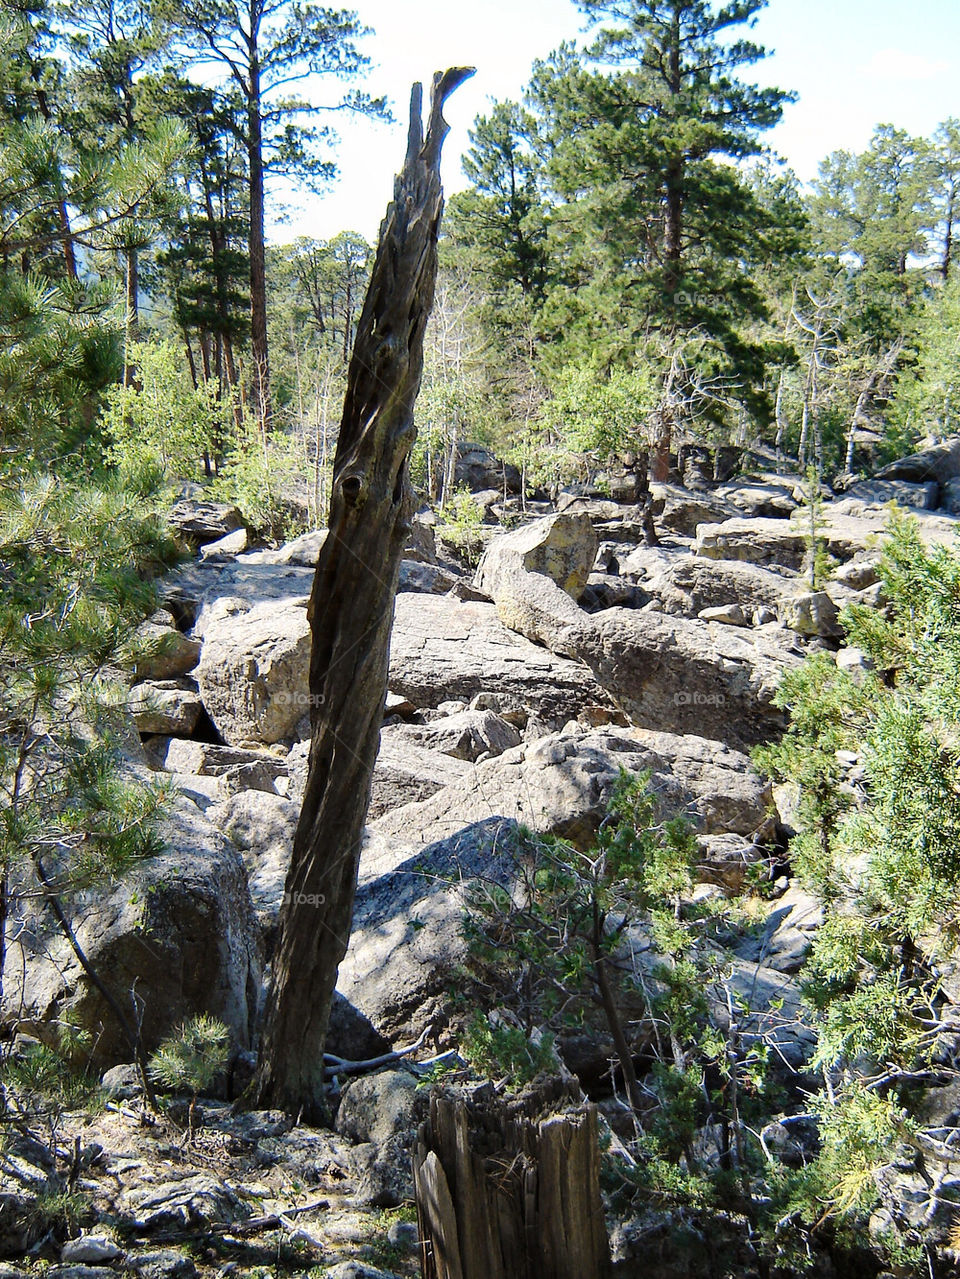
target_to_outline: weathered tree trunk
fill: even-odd
[[[442,115],[443,100],[472,72],[457,68],[435,77],[428,131],[423,139],[420,85],[414,86],[406,160],[380,233],[380,242],[353,352],[334,467],[328,535],[318,562],[309,611],[312,633],[310,680],[312,735],[307,784],[288,877],[259,1069],[252,1091],[261,1103],[316,1116],[323,1108],[323,1050],[336,974],[349,939],[360,849],[378,743],[388,668],[389,643],[400,560],[409,531],[413,504],[406,463],[417,432],[412,415],[422,373],[423,335],[434,297],[438,230],[443,203],[438,162],[447,127]]]
[[[260,80],[260,65],[256,52],[251,50],[249,61],[248,136],[249,194],[250,209],[249,244],[251,346],[256,402],[256,416],[261,432],[265,432],[270,422],[271,400],[267,318],[264,210],[264,179]]]
[[[420,1235],[422,1279],[602,1279],[610,1273],[610,1258],[600,1191],[596,1112],[592,1106],[581,1107],[561,1083],[548,1097],[544,1092],[512,1102],[453,1099],[435,1093],[431,1100],[429,1121],[421,1126],[413,1158]]]

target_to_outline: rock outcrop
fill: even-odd
[[[160,830],[166,850],[140,864],[111,889],[63,900],[79,944],[133,1026],[140,1022],[143,1043],[150,1052],[184,1020],[205,1011],[228,1025],[236,1049],[248,1048],[258,1012],[261,974],[258,928],[240,855],[191,802],[181,798]],[[66,940],[46,914],[30,909],[20,919],[9,921],[3,997],[4,1022],[43,1039],[57,1040],[57,1028],[65,1019],[89,1036],[91,1060],[101,1068],[130,1060],[131,1049],[107,1004],[86,977]]]

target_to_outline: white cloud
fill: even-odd
[[[868,75],[896,81],[922,81],[942,74],[949,69],[948,61],[892,48],[877,50],[863,67],[863,72]]]

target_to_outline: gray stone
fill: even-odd
[[[752,867],[762,862],[769,855],[767,851],[752,841],[732,832],[702,836],[698,841],[700,856],[697,868],[698,878],[710,883],[718,884],[733,892],[740,892],[748,880]]]
[[[836,604],[826,591],[806,591],[783,599],[779,607],[778,614],[780,622],[789,629],[803,636],[818,636],[826,638],[838,638],[843,632],[839,620],[839,611]]]
[[[794,484],[790,483],[755,481],[721,486],[715,492],[715,496],[724,500],[751,517],[758,518],[788,518],[797,507],[798,503],[793,495]]]
[[[794,882],[782,896],[771,904],[765,925],[759,936],[747,939],[741,945],[738,952],[743,958],[762,964],[767,968],[790,974],[799,972],[808,956],[815,934],[822,925],[824,917],[823,906],[819,899]]]
[[[316,567],[320,552],[326,540],[328,532],[325,528],[306,532],[280,547],[274,554],[273,562],[279,564],[288,564],[312,569]]]
[[[681,808],[697,827],[707,833],[727,830],[749,835],[764,823],[771,800],[770,788],[753,772],[748,757],[713,740],[633,729],[587,729],[572,723],[562,733],[541,737],[476,766],[471,775],[418,804],[396,810],[371,825],[378,838],[414,846],[441,843],[468,823],[481,823],[496,817],[513,819],[541,833],[558,834],[583,846],[591,841],[603,817],[622,768],[631,774],[652,770],[652,785],[668,807]]]
[[[612,607],[640,607],[649,601],[650,595],[643,589],[624,577],[604,573],[592,572],[580,602],[582,607],[589,613]]]
[[[954,515],[960,514],[960,478],[954,478],[943,483],[941,490],[941,508]]]
[[[135,991],[142,1020],[142,1038],[149,1053],[182,1022],[204,1011],[225,1022],[237,1047],[247,1047],[256,1013],[261,971],[258,931],[241,857],[188,800],[178,800],[159,829],[166,847],[161,854],[139,863],[114,887],[65,899],[66,908],[81,947],[118,1003],[132,1014],[131,992]],[[9,920],[8,968],[3,991],[3,1013],[8,1025],[55,1044],[64,1018],[92,1035],[91,1060],[100,1070],[130,1060],[131,1049],[107,1004],[82,973],[69,945],[43,912],[25,909],[23,917]]]
[[[242,855],[247,873],[251,898],[262,923],[275,924],[282,904],[285,882],[292,852],[293,841],[299,816],[299,806],[286,798],[261,791],[249,790],[239,792],[208,810],[208,817],[233,843]]]
[[[643,569],[642,586],[657,601],[662,612],[696,619],[703,609],[722,607],[734,602],[746,613],[760,607],[775,610],[781,598],[791,590],[795,577],[791,573],[746,562],[701,559],[683,551],[655,557],[638,551],[624,562],[624,571]]]
[[[338,991],[391,1043],[406,1044],[446,1013],[453,975],[466,956],[462,928],[464,905],[463,884],[479,875],[495,879],[507,873],[518,837],[515,823],[496,817],[484,823],[463,827],[449,838],[431,846],[413,850],[391,835],[384,837],[373,828],[362,853],[350,942],[338,973]]]
[[[130,1213],[134,1227],[142,1232],[165,1227],[190,1227],[229,1226],[248,1217],[251,1211],[229,1185],[211,1174],[197,1173],[182,1178],[127,1191],[120,1197],[124,1207]]]
[[[348,1084],[341,1097],[334,1126],[336,1132],[358,1143],[371,1142],[382,1146],[393,1138],[405,1138],[412,1143],[418,1123],[425,1117],[427,1094],[418,1087],[418,1080],[409,1070],[392,1069],[361,1076]]]
[[[698,616],[701,621],[717,623],[730,626],[743,627],[748,624],[747,620],[740,605],[735,603],[731,603],[722,606],[704,609],[699,612]]]
[[[66,1241],[61,1248],[61,1260],[66,1263],[85,1263],[93,1265],[108,1264],[122,1256],[122,1249],[111,1239],[105,1236],[86,1235]]]
[[[766,606],[762,606],[753,610],[751,617],[752,624],[757,627],[765,626],[777,622],[777,614],[775,610]]]
[[[129,1254],[127,1260],[128,1267],[135,1271],[139,1279],[195,1279],[197,1272],[193,1259],[173,1249],[163,1249],[146,1252]]]
[[[200,642],[181,633],[174,625],[172,614],[161,612],[140,625],[135,633],[134,642],[138,650],[142,647],[144,651],[138,655],[134,667],[136,681],[172,679],[189,672],[196,666],[200,655]]]
[[[244,784],[231,784],[230,791],[246,788],[271,790],[273,781],[287,772],[286,761],[282,756],[266,751],[258,751],[180,738],[165,738],[151,743],[151,750],[160,768],[175,773],[195,773],[199,775],[234,779]]]
[[[346,1260],[324,1269],[324,1279],[401,1279],[399,1275],[353,1260]]]
[[[473,762],[484,756],[500,755],[504,751],[520,744],[521,738],[517,729],[490,710],[462,710],[422,725],[400,725],[382,730],[381,742],[395,742],[399,739],[420,745],[430,750],[455,757],[461,760]]]
[[[436,563],[436,542],[433,524],[435,517],[432,511],[417,513],[412,522],[410,535],[405,550],[405,558],[425,563]]]
[[[130,690],[129,707],[138,730],[145,734],[167,734],[188,736],[197,728],[204,706],[199,692],[184,681],[166,680],[139,683]]]
[[[405,804],[425,799],[445,786],[457,784],[470,775],[471,769],[467,762],[420,745],[403,734],[394,731],[395,726],[385,725],[382,731],[380,749],[375,766],[368,820],[372,821],[382,815]],[[294,746],[288,759],[291,776],[288,797],[298,804],[302,802],[306,779],[309,746],[307,742]]]
[[[70,1263],[59,1265],[51,1266],[46,1273],[56,1279],[114,1279],[115,1271],[106,1266],[89,1265],[78,1263]]]
[[[522,486],[521,476],[517,467],[500,459],[487,447],[476,443],[463,443],[458,446],[458,454],[455,466],[455,485],[468,487],[472,492],[496,489],[498,496],[507,493],[519,494]]]
[[[390,1224],[387,1234],[388,1243],[395,1247],[399,1247],[409,1252],[414,1252],[419,1245],[420,1233],[416,1224],[411,1222],[395,1221]]]
[[[452,697],[468,702],[494,688],[499,696],[517,702],[555,729],[591,707],[612,708],[611,700],[583,664],[557,656],[504,628],[491,604],[457,601],[445,596],[398,596],[394,630],[391,642],[390,687],[420,707],[432,707]]]
[[[525,527],[493,539],[481,558],[474,584],[494,600],[499,618],[508,627],[534,641],[544,643],[555,652],[565,652],[561,636],[566,629],[577,630],[584,615],[575,603],[583,593],[596,556],[597,540],[588,515],[560,514],[530,523]]]
[[[408,698],[388,690],[385,698],[384,717],[398,716],[402,719],[408,719],[416,713],[416,707]]]
[[[196,673],[204,706],[224,740],[233,746],[252,742],[270,744],[291,736],[311,705],[308,684],[311,637],[305,609],[297,605],[270,602],[210,621],[205,628],[202,656]]]
[[[894,501],[904,507],[931,510],[938,506],[939,486],[935,481],[923,483],[912,483],[901,480],[886,480],[876,479],[856,483],[845,489],[844,496],[871,505],[881,506]]]
[[[444,594],[451,590],[461,581],[459,577],[445,568],[435,564],[428,564],[418,561],[405,559],[401,561],[398,591],[425,594]]]
[[[698,526],[697,533],[696,554],[704,559],[744,561],[753,564],[777,566],[800,570],[806,557],[807,543],[802,529],[794,523],[778,519],[753,519],[735,518],[719,523],[705,523]]]
[[[246,528],[240,528],[212,542],[208,542],[200,548],[200,559],[204,561],[219,558],[231,558],[242,553],[248,549],[249,539]]]
[[[839,567],[834,573],[832,581],[856,591],[862,590],[873,585],[879,580],[878,571],[880,560],[879,556],[871,556],[864,558],[858,557]]]
[[[167,514],[167,521],[176,534],[192,544],[197,545],[215,541],[234,531],[243,527],[243,519],[237,508],[227,504],[190,499],[185,499],[176,503]]]
[[[847,647],[839,650],[836,656],[837,665],[839,669],[848,673],[853,678],[858,681],[867,673],[874,669],[872,661],[859,647]]]
[[[954,437],[941,443],[933,445],[919,452],[891,463],[877,472],[876,479],[904,481],[915,484],[921,484],[929,481],[944,484],[960,476],[960,438]]]
[[[589,664],[598,683],[605,688],[634,725],[675,733],[693,733],[739,747],[763,741],[782,726],[782,717],[772,700],[785,670],[799,663],[799,655],[788,632],[721,627],[707,628],[701,623],[642,610],[611,609],[594,617],[594,632],[581,636],[578,655]]]
[[[719,495],[703,492],[694,493],[682,487],[654,482],[650,486],[653,503],[653,511],[657,528],[689,537],[695,536],[699,524],[721,521],[737,514],[737,508]]]
[[[103,1090],[110,1098],[125,1100],[139,1095],[142,1089],[138,1068],[132,1062],[111,1067],[102,1074],[100,1083]]]

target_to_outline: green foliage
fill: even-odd
[[[767,1049],[761,1035],[741,1036],[739,1026],[746,1013],[717,943],[723,915],[690,902],[697,845],[685,820],[664,810],[646,775],[621,775],[594,843],[583,849],[559,838],[537,838],[523,832],[514,856],[505,858],[502,881],[479,881],[470,891],[465,921],[470,1001],[482,1005],[470,1018],[473,1063],[485,1073],[521,1084],[550,1063],[543,1050],[572,1032],[597,1036],[601,1025],[611,1038],[637,1128],[638,1165],[628,1176],[633,1188],[673,1203],[705,1205],[726,1181],[744,1176],[756,1155],[745,1126],[767,1106]],[[642,1026],[647,1065],[640,1081],[631,1031]],[[713,1124],[725,1134],[711,1156],[700,1133]]]
[[[199,478],[203,472],[204,456],[217,452],[217,441],[223,441],[232,414],[229,405],[214,400],[211,388],[194,388],[183,363],[182,356],[169,341],[136,344],[129,349],[129,360],[138,367],[137,385],[117,385],[108,392],[100,421],[109,444],[106,458],[117,468],[121,484],[135,488],[139,476],[153,472],[167,480]]]
[[[548,1033],[526,1033],[521,1027],[511,1025],[495,1013],[489,1015],[477,1010],[468,1022],[464,1040],[464,1053],[468,1062],[482,1075],[493,1077],[507,1075],[514,1086],[521,1087],[543,1073],[556,1069],[557,1062],[553,1047],[553,1036]]]
[[[778,700],[791,711],[791,724],[781,743],[757,753],[758,762],[774,775],[800,785],[800,833],[792,845],[798,871],[825,897],[827,914],[804,972],[804,994],[817,1019],[818,1043],[814,1064],[830,1083],[818,1106],[823,1151],[807,1172],[807,1192],[827,1215],[867,1210],[876,1201],[876,1171],[897,1161],[903,1143],[922,1151],[901,1079],[922,1080],[935,1071],[950,1030],[941,1019],[936,968],[957,946],[960,821],[960,714],[955,675],[960,659],[960,555],[951,548],[924,546],[916,521],[894,511],[879,570],[888,606],[882,611],[855,605],[843,614],[848,640],[862,649],[874,669],[856,681],[818,654],[784,678]]]
[[[102,1095],[97,1080],[71,1064],[67,1055],[44,1044],[32,1043],[23,1046],[4,1061],[2,1075],[5,1085],[14,1091],[23,1106],[29,1109],[42,1105],[46,1109],[67,1110],[93,1106],[101,1102]]]
[[[220,1021],[206,1014],[200,1014],[180,1027],[178,1032],[164,1041],[150,1059],[149,1068],[151,1077],[160,1085],[174,1091],[187,1091],[194,1097],[208,1089],[225,1068],[229,1059],[230,1037],[228,1028]]]
[[[116,767],[123,733],[122,698],[109,676],[109,667],[137,624],[153,607],[153,592],[147,577],[172,553],[168,539],[133,499],[117,492],[75,488],[48,478],[0,488],[0,776],[4,803],[0,811],[0,862],[6,873],[31,874],[55,869],[59,892],[74,891],[105,876],[111,880],[141,856],[156,849],[153,827],[163,798],[155,789],[121,778]]]
[[[657,402],[656,380],[647,369],[632,369],[620,366],[604,372],[597,363],[586,362],[564,366],[550,382],[551,393],[540,408],[539,419],[543,429],[550,431],[568,451],[592,454],[602,465],[620,453],[641,448],[644,443],[644,427]]]

